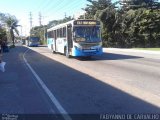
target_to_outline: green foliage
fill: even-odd
[[[0,22],[4,24],[5,24],[9,31],[9,35],[8,33],[9,37],[9,39],[11,39],[13,43],[14,46],[15,43],[15,32],[18,36],[19,34],[19,33],[17,29],[17,28],[19,25],[18,26],[18,21],[16,17],[12,15],[8,14],[0,13]]]
[[[47,26],[35,26],[37,27],[33,27],[30,32],[31,34],[31,36],[35,36],[40,38],[40,44],[45,44],[44,40],[45,42],[46,40],[46,38]]]
[[[67,22],[71,20],[73,20],[73,19],[70,15],[69,17],[65,17],[65,18],[60,20],[56,20],[50,21],[48,25],[46,26],[49,28],[50,28],[59,24]]]
[[[32,28],[30,32],[31,34],[31,36],[36,36],[40,38],[40,44],[44,44],[42,45],[47,44],[46,41],[46,37],[47,29],[62,23],[68,22],[69,21],[74,19],[70,16],[69,17],[65,17],[65,18],[60,20],[56,20],[50,21],[48,25],[44,26],[37,26]]]
[[[3,41],[7,41],[7,38],[6,31],[1,25],[0,28],[0,45]]]
[[[94,17],[97,13],[99,10],[103,10],[109,6],[111,5],[111,0],[86,0],[91,4],[87,4],[87,7],[82,10],[85,10],[86,11],[86,15],[85,18],[88,19],[94,19]]]
[[[156,0],[130,0],[122,2],[118,1],[119,2],[112,3],[111,0],[87,0],[88,2],[87,6],[82,9],[86,11],[85,18],[86,19],[95,19],[100,21],[102,26],[102,32],[103,46],[110,47],[128,47],[126,48],[135,47],[160,47],[160,3]],[[40,37],[42,44],[46,41],[44,36],[44,32],[45,34],[47,28],[50,28],[58,24],[66,22],[72,20],[73,18],[69,16],[70,17],[66,17],[63,19],[50,21],[48,25],[44,27],[45,26],[41,26],[35,27],[31,30],[31,34],[35,35]],[[120,3],[121,6],[118,8],[115,6]],[[80,16],[80,18],[84,18],[84,16]]]
[[[118,10],[115,5],[119,3],[118,2],[114,3],[111,3],[110,0],[98,0],[92,1],[94,0],[87,0],[91,3],[84,9],[86,12],[86,18],[90,18],[100,20],[102,24],[102,31],[103,45],[107,47],[160,47],[160,3],[156,0],[130,0],[123,2],[121,2],[121,6]],[[103,6],[102,3],[106,3]]]

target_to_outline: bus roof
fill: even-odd
[[[76,20],[71,20],[71,21],[64,23],[54,26],[46,31],[51,31],[56,29],[59,28],[67,26],[69,24],[74,24],[72,23]]]
[[[64,27],[70,24],[72,24],[73,25],[75,21],[77,21],[76,24],[78,26],[91,25],[89,26],[96,25],[100,25],[100,24],[99,20],[97,23],[96,21],[98,20],[85,19],[87,20],[83,19],[78,19],[80,20],[72,20],[68,22],[64,23],[54,26],[46,31],[49,32],[57,29],[60,28]],[[94,23],[94,24],[91,23],[95,22]],[[82,23],[82,24],[81,25],[81,23]],[[83,23],[84,23],[84,24],[83,25]],[[88,24],[87,25],[87,23],[88,23]]]

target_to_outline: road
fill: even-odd
[[[77,119],[72,115],[83,114],[91,115],[96,114],[121,114],[160,113],[160,69],[160,64],[158,59],[144,58],[145,57],[118,54],[111,51],[106,52],[100,57],[94,57],[90,60],[74,58],[68,59],[64,56],[59,54],[53,54],[45,47],[35,47],[29,49],[24,46],[18,46],[8,54],[4,55],[4,59],[7,63],[5,73],[0,73],[0,91],[1,95],[0,102],[0,113],[34,114],[59,114],[55,118],[59,119],[65,116],[59,116],[60,113],[67,114],[72,120]],[[47,89],[46,92],[43,88],[35,76],[37,76],[42,80]],[[52,102],[52,94],[59,103],[57,104],[54,99]],[[27,64],[34,70],[35,74],[31,71]],[[64,109],[66,113],[62,113]],[[47,93],[49,89],[50,94]]]

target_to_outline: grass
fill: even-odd
[[[134,48],[132,49],[141,50],[145,50],[156,51],[160,51],[160,48]]]

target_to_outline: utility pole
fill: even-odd
[[[33,17],[32,19],[32,13],[30,12],[29,16],[30,14],[30,19],[29,17],[30,21],[30,31],[32,28],[32,21]]]
[[[65,11],[64,17],[67,18],[67,15]]]
[[[45,45],[47,43],[46,40],[46,35],[45,37],[46,33],[45,22],[44,23],[45,16],[43,16],[43,33],[44,31],[43,36],[43,40]]]
[[[30,25],[30,30],[29,34],[30,33],[29,38],[30,40],[31,34],[32,24],[33,20],[32,22],[33,17],[32,19],[32,14],[31,11],[29,15]],[[29,40],[27,40],[26,43],[26,45],[29,45]]]
[[[42,16],[40,11],[39,13],[39,24],[41,27],[42,23]]]

